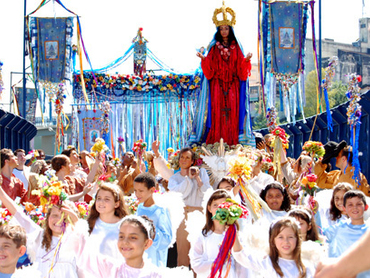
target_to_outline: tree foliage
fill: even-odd
[[[312,71],[308,74],[305,85],[306,105],[304,108],[305,116],[308,117],[315,115],[319,112],[320,113],[326,110],[326,106],[325,102],[324,93],[322,94],[321,103],[321,110],[317,111],[317,90],[318,86],[317,77],[316,71]],[[348,101],[346,94],[348,86],[344,84],[340,81],[336,81],[332,83],[332,87],[328,91],[328,96],[331,109],[332,108],[344,103]],[[325,69],[323,69],[322,72],[323,79],[325,74]]]

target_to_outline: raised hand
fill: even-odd
[[[159,154],[160,141],[156,140],[152,143],[152,149],[156,157],[159,157],[160,153]]]
[[[250,61],[251,57],[252,59],[253,54],[252,53],[248,53],[245,58],[246,58],[246,61]]]
[[[198,52],[196,54],[197,58],[198,57],[202,59],[202,60],[206,58],[205,57],[202,53]]]

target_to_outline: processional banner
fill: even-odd
[[[51,100],[58,89],[58,83],[71,79],[72,38],[73,32],[73,17],[61,18],[48,18],[30,17],[30,36],[33,71],[36,82],[40,82]]]
[[[291,1],[277,2],[275,1],[270,3],[264,2],[260,11],[262,14],[260,25],[260,34],[261,62],[263,66],[261,73],[261,78],[267,107],[273,107],[277,104],[276,95],[279,90],[280,102],[280,109],[285,112],[286,120],[295,122],[295,116],[297,112],[303,112],[303,105],[305,104],[304,89],[304,53],[306,34],[308,3]]]
[[[101,119],[103,112],[99,110],[91,109],[93,110],[79,110],[78,118],[79,120],[79,141],[80,151],[85,150],[90,151],[95,142],[96,138],[102,138],[105,140],[105,144],[110,148],[110,132],[103,134],[102,129],[103,131],[103,123]]]

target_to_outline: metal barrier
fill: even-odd
[[[324,144],[329,141],[339,142],[345,140],[349,145],[350,141],[349,126],[347,123],[347,115],[346,115],[348,104],[348,102],[331,109],[333,121],[333,131],[330,131],[327,126],[326,112],[319,114],[317,118],[311,141],[319,141]],[[370,90],[361,95],[360,105],[362,106],[362,110],[360,136],[359,146],[361,171],[366,177],[370,177],[369,161],[370,161],[369,129],[370,123],[369,119],[370,109]],[[308,141],[310,136],[311,131],[314,124],[315,116],[306,119],[306,124],[303,120],[297,121],[295,125],[291,123],[282,125],[281,126],[286,132],[290,136],[289,141],[289,148],[287,151],[287,156],[296,158],[300,156],[304,142]],[[267,128],[259,130],[254,130],[264,135],[269,133]],[[334,170],[335,167],[335,159],[333,158],[330,162]]]
[[[11,113],[5,111],[0,108],[0,148],[8,148],[12,150],[20,149],[24,149],[27,154],[30,149],[30,141],[34,138],[37,133],[37,129],[33,124],[21,117]]]

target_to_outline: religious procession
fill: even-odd
[[[361,72],[346,72],[337,56],[329,57],[323,67],[315,36],[315,1],[258,1],[258,53],[253,54],[244,50],[234,30],[237,12],[223,2],[209,17],[217,30],[208,46],[197,49],[199,68],[193,72],[178,73],[164,63],[147,46],[147,42],[140,27],[125,54],[101,69],[93,68],[83,40],[80,18],[59,0],[42,0],[37,9],[25,16],[26,35],[25,48],[30,59],[34,89],[32,97],[24,89],[15,97],[19,115],[0,110],[1,169],[0,184],[0,277],[29,277],[72,278],[76,277],[129,278],[194,277],[203,278],[327,278],[370,277],[370,241],[368,205],[370,201],[367,130],[370,123],[367,111],[369,96],[363,92],[367,81]],[[48,147],[32,148],[30,142],[36,134],[30,111],[36,107],[36,101],[41,103],[43,117],[56,116],[53,139],[54,155],[45,152]],[[309,42],[313,54],[316,99],[315,116],[305,118],[304,109],[309,102],[305,90],[305,59]],[[347,79],[346,103],[335,108],[331,107],[329,94],[339,67]],[[257,129],[253,127],[251,77],[254,66],[259,78],[260,114],[264,117],[265,128]],[[58,5],[74,16],[68,17],[36,17],[37,12],[49,2]],[[107,74],[132,56],[134,63],[134,74]],[[153,62],[165,75],[147,70],[147,59]],[[73,103],[69,104],[72,113],[67,114],[68,86],[72,87]],[[311,24],[313,39],[306,39],[307,27]],[[5,89],[0,64],[0,94]],[[90,69],[83,68],[83,58],[90,64]],[[257,56],[258,64],[252,65],[252,56]],[[72,39],[77,32],[77,45]]]

